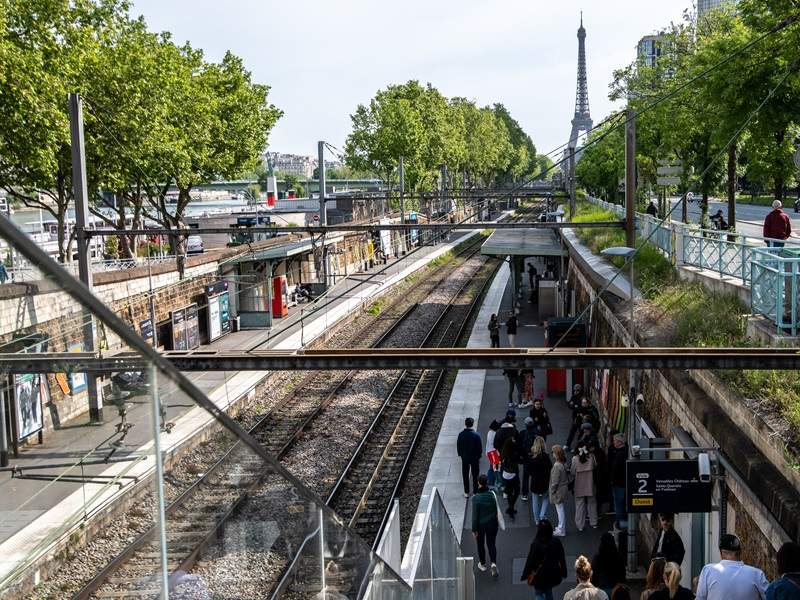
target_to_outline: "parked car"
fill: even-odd
[[[189,235],[187,242],[187,254],[194,254],[203,253],[204,249],[203,242],[201,236],[197,235]]]

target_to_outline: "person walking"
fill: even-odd
[[[529,485],[532,478],[532,449],[537,436],[533,421],[530,417],[526,417],[525,422],[525,430],[521,432],[520,439],[520,448],[522,459],[521,500],[528,501]]]
[[[529,282],[529,286],[532,293],[535,289],[536,277],[538,273],[536,268],[532,262],[528,262],[527,271]]]
[[[766,591],[766,600],[800,600],[800,545],[794,542],[785,542],[778,551],[776,559],[779,577],[772,582],[768,587]]]
[[[584,556],[579,556],[575,563],[575,567],[577,586],[564,594],[563,600],[609,600],[606,592],[594,586],[591,581],[592,575],[592,566],[588,559]]]
[[[500,348],[500,325],[496,314],[492,314],[489,321],[488,325],[488,329],[490,334],[491,344],[491,348]]]
[[[541,437],[537,437],[533,445],[531,453],[531,483],[530,490],[532,498],[532,502],[531,506],[533,523],[537,523],[545,518],[550,503],[549,496],[550,477],[552,466],[552,462],[546,451],[545,440]]]
[[[598,550],[591,562],[593,572],[591,582],[597,587],[601,589],[610,597],[614,588],[619,584],[626,582],[626,566],[625,561],[620,553],[614,540],[614,536],[609,532],[604,532],[601,537]]]
[[[661,527],[656,543],[653,547],[651,553],[651,560],[658,557],[662,557],[669,562],[674,562],[680,565],[684,558],[685,552],[684,545],[680,536],[674,528],[674,514],[670,513],[659,513],[659,520]]]
[[[537,526],[537,531],[528,553],[520,581],[526,581],[534,590],[536,600],[553,600],[553,588],[558,586],[567,576],[567,569],[564,549],[561,541],[554,537],[554,530],[549,520],[541,519]]]
[[[612,445],[608,453],[609,476],[612,488],[612,492],[614,507],[615,521],[614,526],[616,530],[622,531],[627,530],[627,513],[625,499],[626,473],[626,467],[628,456],[628,447],[625,441],[624,435],[620,433],[615,433],[612,438]]]
[[[521,460],[520,449],[517,436],[510,436],[504,443],[503,450],[501,453],[502,460],[501,465],[505,494],[507,496],[508,506],[506,512],[513,521],[517,512],[515,507],[520,491],[520,477],[519,468]]]
[[[594,481],[594,470],[597,464],[594,456],[585,445],[578,445],[578,454],[573,457],[570,472],[573,478],[575,502],[575,521],[578,531],[583,531],[586,521],[588,508],[588,518],[592,528],[597,528],[598,522],[596,496],[596,485]]]
[[[664,574],[663,576],[665,587],[650,594],[649,600],[694,600],[694,595],[691,590],[680,585],[681,575],[680,567],[677,563],[671,562],[667,562],[664,568]]]
[[[505,323],[507,336],[508,335],[509,347],[515,347],[515,340],[517,333],[518,324],[518,320],[516,315],[513,310],[509,312],[509,317]]]
[[[495,477],[500,461],[499,452],[495,447],[494,443],[496,434],[501,425],[496,419],[491,421],[487,434],[486,451],[487,459],[489,463],[487,474],[488,485],[493,488],[495,484]]]
[[[542,437],[546,440],[547,436],[553,433],[552,425],[547,411],[543,406],[543,402],[541,398],[537,398],[534,402],[529,414],[538,435]]]
[[[479,466],[480,459],[483,452],[482,442],[480,436],[474,429],[474,419],[468,416],[465,420],[465,429],[460,432],[457,439],[457,452],[462,464],[462,477],[464,492],[464,497],[469,497],[470,493],[469,478],[471,471],[473,493],[477,493],[478,486]]]
[[[533,406],[533,401],[535,385],[535,377],[533,369],[523,369],[519,372],[522,379],[522,397],[523,401],[519,406],[519,408],[527,408]]]
[[[705,565],[700,573],[696,596],[696,600],[765,600],[767,588],[769,584],[763,571],[757,568],[744,564],[741,559],[741,542],[735,534],[725,534],[720,537],[719,547],[721,559],[719,563]]]
[[[522,383],[520,378],[519,369],[504,369],[503,374],[508,380],[509,387],[508,398],[508,406],[511,408],[522,404]],[[517,403],[515,404],[513,400],[513,395],[516,388],[517,394]]]
[[[779,200],[775,200],[772,204],[773,210],[766,216],[763,227],[763,237],[768,238],[772,238],[767,240],[767,246],[774,247],[783,247],[786,239],[790,237],[791,233],[791,221],[788,215],[782,211],[782,204]]]
[[[516,412],[512,409],[507,411],[505,419],[498,430],[493,442],[495,448],[500,452],[502,460],[502,453],[506,442],[509,437],[519,438],[519,433],[515,425],[516,417]]]
[[[487,477],[482,473],[478,479],[478,492],[472,499],[472,532],[477,542],[479,562],[477,567],[481,571],[486,571],[486,551],[488,550],[492,577],[498,577],[496,540],[500,526],[498,501],[494,493],[489,490]]]
[[[549,492],[549,498],[550,502],[556,509],[558,520],[558,524],[553,534],[562,537],[566,535],[566,527],[565,502],[567,497],[569,482],[569,469],[567,465],[567,460],[563,448],[559,445],[554,445],[551,450],[554,460],[550,475]]]

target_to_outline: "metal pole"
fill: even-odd
[[[6,404],[5,383],[9,383],[9,376],[4,374],[0,379],[0,467],[7,467],[9,463],[8,448],[8,441],[6,431],[6,410],[5,412]]]
[[[268,327],[270,330],[273,325],[272,303],[273,299],[273,284],[272,265],[272,261],[267,261],[266,265],[267,281],[267,299]],[[301,320],[302,318],[302,308],[301,310]]]
[[[571,146],[569,148],[569,182],[570,204],[570,217],[573,218],[576,213],[576,192],[575,169],[576,151],[575,147]]]
[[[325,168],[324,161],[324,141],[318,141],[318,175],[319,187],[320,209],[319,219],[322,226],[327,225],[326,206],[325,196],[326,194]]]
[[[635,415],[635,374],[633,369],[629,369],[628,416],[629,424],[628,445],[630,450],[638,444],[636,432]],[[638,569],[638,564],[636,542],[636,514],[631,512],[628,516],[628,539],[627,543],[628,565],[628,572],[635,573]],[[634,334],[634,265],[633,256],[630,256],[630,288],[629,342],[631,348],[635,347]]]
[[[82,101],[78,93],[70,93],[69,98],[71,149],[72,159],[72,181],[76,212],[76,235],[77,239],[80,281],[91,291],[93,286],[89,243],[91,238],[85,234],[89,217],[88,196],[84,144],[84,135],[82,113]],[[91,423],[99,423],[103,421],[102,394],[97,385],[97,379],[90,371],[86,376],[90,419]],[[85,351],[93,352],[95,348],[95,324],[93,314],[84,307],[82,311],[83,323],[83,343]]]
[[[401,224],[405,225],[406,221],[405,214],[405,208],[404,187],[405,183],[404,176],[404,157],[400,155],[398,168],[399,176],[399,197],[401,217]],[[404,255],[407,251],[407,239],[408,231],[404,230],[402,233],[402,252]]]
[[[160,439],[161,430],[160,413],[160,405],[157,384],[157,370],[154,364],[150,368],[151,403],[153,434],[153,447],[156,471],[156,479],[157,521],[159,536],[160,560],[160,569],[159,578],[161,587],[160,594],[161,598],[166,600],[169,594],[168,589],[168,578],[169,574],[167,560],[165,511],[164,476]]]
[[[635,114],[633,110],[629,108],[626,112],[625,143],[625,180],[626,224],[626,246],[633,248],[635,247],[635,211],[636,187],[636,145]]]
[[[156,316],[155,307],[154,294],[152,282],[151,262],[148,259],[148,269],[149,291],[149,310],[153,336],[153,347],[158,348],[158,337]]]

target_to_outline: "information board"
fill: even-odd
[[[698,461],[692,459],[678,460],[631,460],[627,461],[626,502],[629,513],[648,513],[652,512],[681,513],[711,512],[712,482],[700,480]]]
[[[187,349],[191,350],[199,347],[200,343],[198,308],[196,303],[185,307],[185,323],[186,345]]]
[[[208,297],[208,322],[209,342],[213,341],[225,334],[231,332],[231,327],[229,309],[229,294],[227,291],[220,294]]]
[[[186,316],[185,309],[171,311],[172,329],[172,334],[173,340],[172,349],[179,351],[188,349],[186,345],[185,326],[186,325],[185,318]]]
[[[154,333],[153,324],[151,319],[146,319],[141,321],[140,322],[140,329],[141,337],[145,339],[149,343],[152,345],[154,340]]]

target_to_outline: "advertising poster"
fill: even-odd
[[[209,341],[213,341],[217,339],[222,335],[220,317],[220,300],[219,296],[208,297],[208,321]]]
[[[230,315],[229,310],[229,292],[224,292],[219,297],[219,311],[220,327],[223,334],[231,331]]]
[[[17,440],[21,441],[33,434],[38,432],[43,428],[42,405],[42,395],[47,393],[45,377],[37,374],[14,375],[14,385],[17,425]]]
[[[86,373],[81,373],[73,372],[69,374],[69,381],[71,393],[73,395],[87,388],[87,378]],[[77,343],[72,345],[68,349],[69,352],[83,352],[83,343]]]
[[[185,309],[180,309],[171,312],[172,326],[173,346],[173,350],[187,350],[186,344],[185,327]]]
[[[193,304],[185,308],[185,316],[186,345],[189,350],[197,348],[200,344],[199,327],[198,308],[196,304]]]
[[[154,340],[154,331],[153,324],[151,319],[146,319],[141,321],[140,322],[140,332],[142,337],[152,345]]]

